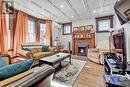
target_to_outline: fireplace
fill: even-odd
[[[86,56],[87,56],[89,45],[79,44],[77,46],[77,55]]]

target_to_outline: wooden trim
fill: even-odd
[[[99,31],[98,26],[98,22],[100,21],[109,19],[110,21],[110,27],[113,28],[113,15],[109,15],[111,16],[106,16],[94,18],[96,19],[96,33],[101,33],[110,32],[106,30],[104,31]]]
[[[72,22],[68,22],[70,23],[66,23],[62,24],[62,35],[71,35],[72,33]],[[64,26],[66,25],[70,25],[70,33],[65,34],[64,31]]]

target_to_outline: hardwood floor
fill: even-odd
[[[73,87],[105,87],[105,85],[103,81],[103,79],[104,69],[102,65],[99,65],[88,60],[87,60],[86,64],[82,70],[80,74],[75,82]]]

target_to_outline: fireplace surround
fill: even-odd
[[[87,30],[79,30],[81,29],[78,30],[73,32],[72,35],[72,53],[73,55],[77,55],[78,51],[77,48],[79,44],[88,45],[89,45],[89,48],[94,48],[95,44],[95,32],[89,29]],[[81,48],[81,55],[82,53],[83,51],[84,53],[84,47],[83,50],[81,46],[80,50]]]

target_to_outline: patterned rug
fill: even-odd
[[[85,61],[87,60],[87,56],[81,56],[75,55],[71,55],[72,59],[75,59]]]
[[[72,64],[67,66],[63,68],[58,72],[55,74],[54,78],[51,82],[51,87],[72,87],[75,81],[80,73],[86,62],[87,61],[76,60],[78,59],[72,59]]]

